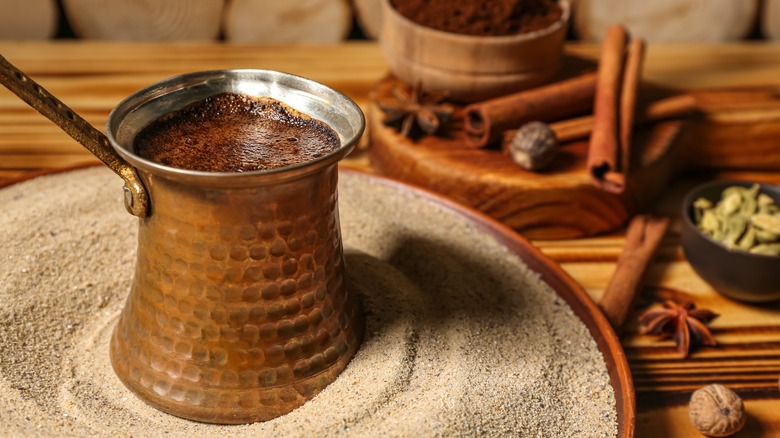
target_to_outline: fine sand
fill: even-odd
[[[615,398],[602,357],[584,325],[561,299],[514,255],[461,218],[418,198],[356,176],[341,175],[339,198],[348,277],[366,309],[366,336],[360,350],[341,376],[314,399],[288,415],[263,423],[239,426],[205,425],[173,417],[147,406],[124,387],[114,375],[109,362],[108,340],[129,289],[135,256],[136,219],[124,212],[120,179],[101,167],[41,178],[0,190],[0,303],[0,436],[160,436],[193,438],[203,436],[488,436],[611,437],[617,435]]]

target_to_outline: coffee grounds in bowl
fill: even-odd
[[[427,27],[447,32],[477,36],[503,36],[527,33],[544,29],[550,26],[560,19],[563,12],[557,1],[553,0],[492,0],[482,1],[460,0],[392,0],[392,4],[399,13],[412,21]]]

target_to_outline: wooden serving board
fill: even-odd
[[[496,148],[474,149],[464,143],[457,111],[450,131],[444,136],[427,136],[415,140],[400,135],[396,128],[383,124],[384,115],[374,101],[388,97],[399,80],[386,77],[374,90],[368,116],[369,154],[372,166],[385,175],[439,192],[489,215],[533,239],[573,238],[610,232],[624,225],[630,216],[647,208],[679,173],[692,168],[780,170],[780,95],[776,89],[704,90],[691,92],[696,97],[700,113],[687,121],[677,140],[666,150],[649,150],[645,146],[650,135],[666,135],[669,129],[659,127],[654,132],[639,130],[635,136],[635,153],[641,157],[639,167],[629,175],[626,191],[620,195],[604,192],[593,184],[586,168],[588,142],[580,141],[564,145],[552,165],[543,172],[526,172]]]

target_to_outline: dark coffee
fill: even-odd
[[[229,93],[222,93],[192,104],[180,110],[167,114],[156,120],[139,132],[134,142],[135,151],[139,156],[167,166],[200,171],[225,172],[238,172],[273,169],[295,165],[316,159],[339,148],[340,142],[336,133],[324,123],[299,112],[276,99]]]

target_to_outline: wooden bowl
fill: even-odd
[[[754,254],[738,250],[733,250],[701,233],[696,226],[693,219],[693,202],[700,197],[708,199],[714,203],[718,201],[723,190],[728,187],[736,185],[748,187],[754,183],[743,181],[717,181],[704,184],[693,189],[687,194],[683,203],[681,241],[686,258],[695,271],[720,294],[736,300],[751,302],[766,302],[780,299],[780,256]],[[780,204],[780,187],[768,184],[761,184],[761,191],[773,198],[776,204]]]
[[[382,27],[379,41],[390,70],[397,77],[410,84],[419,84],[424,92],[447,92],[453,101],[472,102],[491,98],[540,85],[550,79],[559,68],[570,15],[569,1],[559,0],[563,15],[558,21],[543,30],[507,36],[473,36],[441,31],[426,27],[410,20],[398,13],[389,0],[382,0]]]

